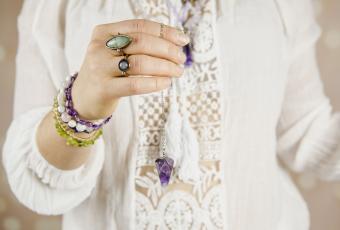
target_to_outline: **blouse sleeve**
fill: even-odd
[[[96,183],[97,178],[102,168],[104,157],[104,143],[101,137],[94,146],[94,151],[89,160],[79,168],[72,170],[61,170],[48,163],[39,152],[36,141],[37,128],[41,121],[52,108],[51,104],[56,93],[55,79],[63,79],[68,72],[66,62],[63,53],[63,16],[67,1],[42,1],[25,1],[22,9],[18,18],[19,44],[16,59],[16,77],[14,111],[14,118],[8,130],[3,150],[3,162],[11,190],[19,201],[29,208],[41,214],[55,215],[64,213],[77,206],[89,196]]]
[[[312,5],[310,0],[290,1],[282,0],[280,3],[285,21],[286,30],[290,49],[290,66],[284,101],[281,115],[278,127],[278,153],[281,159],[293,170],[298,172],[307,171],[317,174],[320,178],[328,180],[340,180],[340,114],[333,112],[329,99],[325,96],[322,83],[320,79],[315,49],[316,42],[320,35],[320,29],[315,20]]]

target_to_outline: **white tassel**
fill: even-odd
[[[188,183],[192,182],[196,182],[200,179],[199,156],[199,146],[195,132],[192,128],[189,121],[188,117],[185,113],[182,120],[182,127],[181,131],[182,141],[182,157],[178,171],[178,175],[181,180]]]
[[[165,138],[166,144],[165,151],[167,155],[168,156],[174,160],[174,166],[178,165],[179,161],[181,158],[180,141],[181,119],[178,109],[178,105],[177,101],[176,94],[175,84],[172,84],[171,90],[169,98],[169,113],[166,122],[164,126]]]
[[[165,149],[166,155],[173,159],[174,159],[174,165],[177,169],[178,176],[181,181],[188,183],[194,183],[200,179],[199,156],[199,145],[197,139],[196,133],[192,128],[190,124],[186,109],[185,110],[186,105],[183,103],[184,111],[183,116],[180,116],[179,111],[177,100],[177,95],[176,84],[173,82],[170,94],[169,101],[169,112],[164,128],[165,136],[164,136],[166,143]],[[181,94],[181,100],[183,101],[184,96]]]

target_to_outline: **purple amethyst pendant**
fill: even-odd
[[[157,170],[159,175],[161,186],[164,187],[168,185],[170,180],[171,175],[173,170],[174,160],[168,157],[163,157],[162,158],[158,158],[155,162]]]
[[[189,67],[192,66],[193,62],[192,50],[190,49],[192,49],[190,44],[188,44],[184,46],[183,49],[184,52],[186,56],[186,60],[184,64],[185,67]]]

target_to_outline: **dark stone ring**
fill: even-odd
[[[123,58],[119,61],[118,66],[119,70],[121,71],[123,76],[127,76],[127,73],[126,73],[130,67],[130,64],[128,60],[128,56],[124,56],[124,58]]]

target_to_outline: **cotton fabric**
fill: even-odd
[[[320,29],[315,20],[310,0],[236,0],[238,1],[219,1],[216,17],[216,33],[221,71],[221,100],[223,111],[221,174],[223,191],[223,229],[242,230],[291,230],[309,228],[309,217],[306,205],[283,165],[296,172],[312,172],[326,180],[339,180],[340,164],[340,118],[338,113],[333,113],[328,99],[324,94],[315,57],[315,43],[320,35]],[[67,171],[54,168],[41,155],[35,141],[36,129],[43,117],[52,107],[52,100],[64,77],[80,68],[93,27],[97,24],[119,21],[136,17],[139,9],[134,6],[133,1],[96,1],[62,0],[58,1],[25,1],[18,19],[19,43],[16,61],[17,66],[14,109],[14,119],[8,131],[3,151],[3,162],[11,189],[19,201],[29,208],[41,214],[52,215],[63,214],[63,229],[135,229],[135,169],[140,139],[137,120],[139,96],[122,98],[112,120],[105,128],[104,137],[96,143],[94,153],[86,164],[77,169]],[[122,129],[125,135],[118,135]]]

